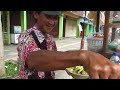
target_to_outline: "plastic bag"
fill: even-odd
[[[116,45],[120,44],[120,39],[114,39],[111,43]]]

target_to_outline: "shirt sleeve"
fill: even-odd
[[[47,50],[50,50],[57,51],[57,46],[55,40],[51,34],[50,37],[49,35],[46,41],[47,41],[46,45],[47,43]]]
[[[30,52],[40,50],[40,48],[38,48],[34,40],[31,35],[21,35],[18,40],[18,45],[17,49],[19,58],[22,64],[25,65],[25,63],[26,59]]]
[[[55,51],[57,51],[57,48],[56,43],[57,42],[53,41],[52,49]]]
[[[57,51],[57,46],[54,38],[53,37],[52,35],[52,49],[55,51]]]

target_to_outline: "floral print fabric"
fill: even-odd
[[[26,59],[30,52],[34,51],[41,50],[37,45],[38,44],[36,44],[34,39],[30,33],[32,32],[30,31],[34,31],[34,32],[36,35],[40,43],[41,43],[45,40],[46,40],[47,50],[52,50],[57,51],[57,49],[55,41],[51,35],[47,34],[47,35],[46,39],[45,37],[40,30],[37,30],[39,29],[35,26],[33,26],[33,27],[27,30],[26,31],[26,32],[21,33],[18,39],[18,48],[17,46],[18,55],[20,63],[20,71],[19,76],[20,74],[20,79],[27,79],[29,75],[30,75],[35,72],[33,71],[35,70],[26,69],[25,66]],[[38,75],[40,79],[44,79],[45,77],[45,73],[42,71],[40,71],[39,70]],[[55,72],[51,71],[51,74],[54,79],[54,73]]]

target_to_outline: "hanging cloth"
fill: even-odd
[[[89,12],[87,17],[90,19],[93,19],[93,25],[96,26],[97,16],[97,11],[91,11]],[[105,21],[105,12],[104,11],[100,11],[100,25],[104,25]]]

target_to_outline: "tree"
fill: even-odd
[[[0,76],[3,76],[5,73],[5,67],[4,56],[4,52],[3,41],[2,28],[1,15],[1,10],[0,13]]]

